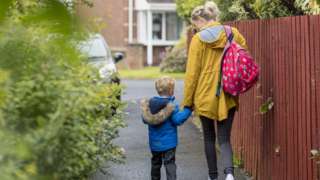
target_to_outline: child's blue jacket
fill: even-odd
[[[178,137],[177,126],[181,125],[188,119],[192,112],[189,108],[184,108],[183,111],[179,111],[179,105],[174,101],[175,97],[165,97],[157,96],[148,100],[144,99],[141,103],[142,113],[143,122],[149,126],[149,143],[151,151],[159,152],[168,150],[176,147],[178,143]]]

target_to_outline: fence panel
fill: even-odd
[[[314,148],[320,148],[320,70],[320,16],[302,16],[300,17],[290,17],[268,20],[263,20],[236,22],[228,23],[230,25],[237,27],[245,37],[250,50],[261,67],[261,78],[257,86],[247,93],[241,96],[239,113],[237,114],[233,130],[233,141],[234,149],[238,157],[244,159],[244,168],[250,172],[255,177],[260,180],[289,180],[293,179],[302,180],[312,180],[317,179],[317,172],[315,162],[309,159],[310,150]],[[268,98],[272,98],[275,107],[269,112],[264,115],[259,114],[259,107],[262,103],[267,101]]]

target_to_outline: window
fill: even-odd
[[[166,13],[166,40],[170,41],[174,41],[179,39],[181,31],[182,31],[182,20],[178,17],[176,13],[172,12],[168,12],[170,13]]]
[[[152,18],[153,22],[152,27],[152,32],[153,40],[160,41],[175,41],[179,39],[183,24],[182,21],[175,12],[163,12],[161,13],[153,13]]]
[[[138,42],[146,44],[148,43],[148,27],[152,28],[151,32],[152,38],[151,36],[152,43],[169,44],[167,43],[171,44],[178,40],[180,36],[183,26],[183,22],[178,16],[176,12],[162,12],[156,11],[158,12],[152,12],[151,21],[152,19],[152,24],[148,26],[148,15],[146,11],[139,11],[138,14],[138,19],[137,21],[138,25],[137,30]]]
[[[152,34],[153,40],[162,40],[163,38],[162,33],[163,33],[162,31],[163,23],[162,19],[163,15],[162,13],[153,13],[152,18]]]

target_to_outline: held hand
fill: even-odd
[[[183,110],[179,111],[174,114],[173,113],[172,119],[174,123],[174,124],[178,125],[178,126],[183,124],[186,120],[188,120],[192,113],[192,110],[189,108],[184,108]]]
[[[190,109],[188,110],[193,111],[193,107],[188,106],[184,106],[184,109]]]

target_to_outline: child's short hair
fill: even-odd
[[[160,78],[155,81],[155,87],[159,95],[169,95],[171,91],[172,92],[174,91],[175,81],[173,78],[166,76],[164,76]]]

